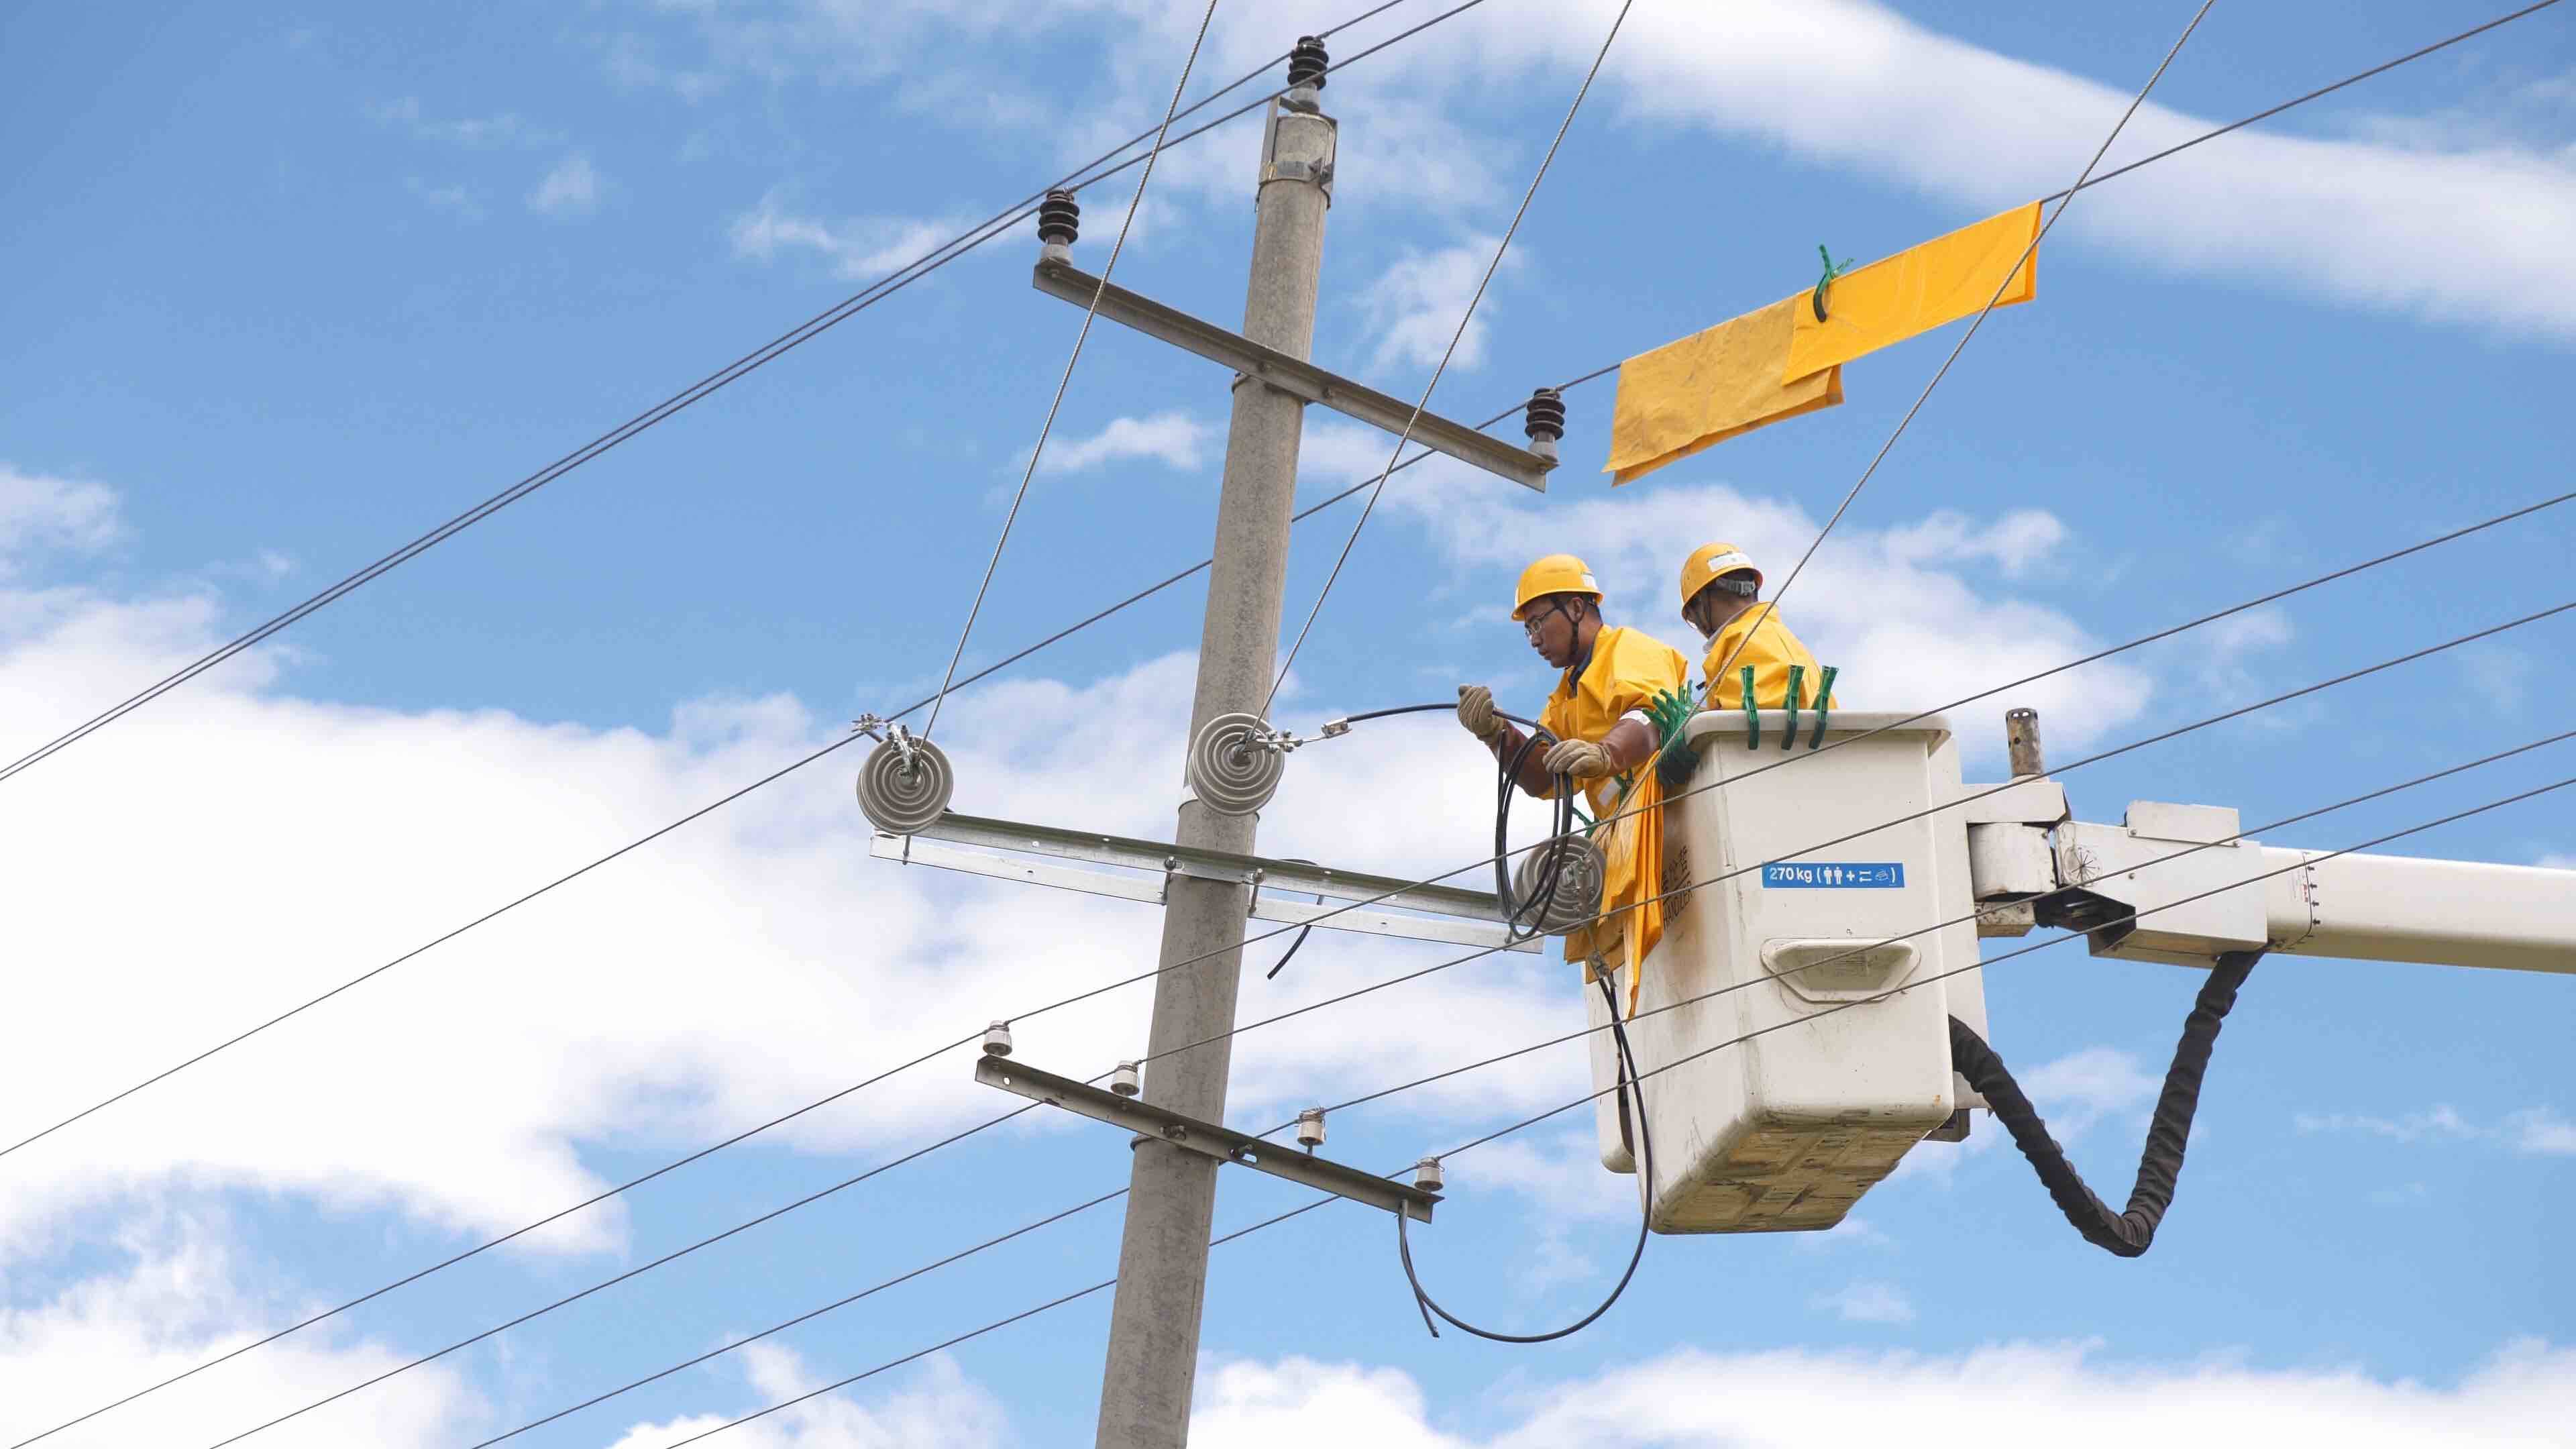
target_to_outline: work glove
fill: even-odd
[[[1504,732],[1505,725],[1496,712],[1490,690],[1482,685],[1459,686],[1457,712],[1460,725],[1481,740],[1489,742]]]
[[[1544,757],[1544,767],[1552,774],[1564,775],[1576,779],[1598,778],[1614,773],[1608,754],[1600,744],[1582,739],[1567,739],[1550,748]]]

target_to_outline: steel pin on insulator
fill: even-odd
[[[1121,1097],[1135,1097],[1141,1092],[1140,1063],[1135,1061],[1122,1061],[1115,1066],[1109,1086],[1112,1092]]]
[[[1290,87],[1310,87],[1320,90],[1328,80],[1329,57],[1320,37],[1309,35],[1299,37],[1289,56],[1287,80]]]
[[[1298,1143],[1311,1152],[1324,1143],[1326,1134],[1324,1109],[1317,1107],[1300,1110],[1296,1120],[1296,1135]]]
[[[989,1025],[984,1035],[982,1049],[987,1056],[1007,1057],[1012,1054],[1013,1046],[1012,1034],[1008,1023],[1004,1021],[996,1021]]]
[[[1444,1179],[1441,1160],[1438,1156],[1426,1156],[1418,1160],[1414,1185],[1420,1191],[1436,1193],[1444,1190]]]

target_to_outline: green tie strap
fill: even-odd
[[[1740,672],[1742,705],[1747,725],[1747,750],[1758,750],[1760,743],[1760,732],[1757,701],[1755,694],[1755,670],[1753,666],[1744,666]]]

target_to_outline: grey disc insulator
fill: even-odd
[[[1516,904],[1527,909],[1548,895],[1551,874],[1556,877],[1553,897],[1547,900],[1546,910],[1534,920],[1525,915],[1520,920],[1521,928],[1548,935],[1562,935],[1593,920],[1600,912],[1607,868],[1600,850],[1588,840],[1571,835],[1523,854],[1514,872],[1513,887]]]
[[[953,771],[943,752],[925,739],[910,740],[911,760],[908,765],[900,748],[891,741],[878,743],[866,758],[857,777],[856,794],[864,814],[879,830],[909,837],[930,825],[944,812],[954,787]]]
[[[1265,721],[1247,712],[1229,712],[1209,720],[1193,741],[1187,759],[1186,772],[1189,784],[1200,801],[1222,814],[1243,815],[1255,812],[1274,795],[1284,770],[1284,754],[1259,742],[1269,729]]]

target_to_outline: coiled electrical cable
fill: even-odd
[[[1637,1239],[1625,1270],[1602,1302],[1573,1323],[1551,1331],[1522,1335],[1485,1329],[1462,1320],[1431,1298],[1422,1284],[1410,1253],[1405,1213],[1394,1213],[1398,1227],[1399,1259],[1426,1326],[1434,1338],[1439,1337],[1432,1315],[1474,1336],[1497,1342],[1528,1344],[1548,1342],[1570,1336],[1601,1318],[1624,1294],[1640,1264],[1650,1233],[1655,1187],[1654,1153],[1643,1104],[1641,1081],[1607,973],[1596,978],[1609,1013],[1620,1075],[1614,1088],[1620,1095],[1626,1119],[1625,1103],[1634,1096],[1634,1123],[1643,1177],[1643,1193]]]

